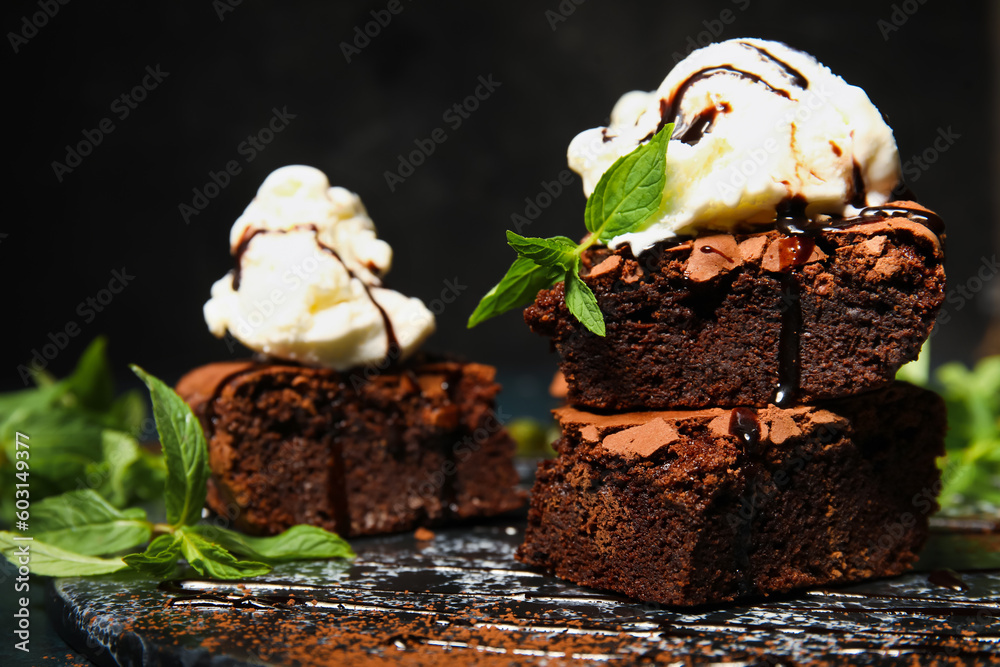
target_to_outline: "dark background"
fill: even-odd
[[[811,53],[849,82],[863,87],[893,126],[904,161],[931,148],[940,131],[958,136],[910,185],[949,225],[947,268],[952,289],[965,284],[995,254],[994,213],[997,72],[989,44],[995,19],[987,2],[799,2],[775,0],[720,0],[713,2],[546,1],[526,3],[399,1],[403,9],[347,62],[342,49],[388,2],[235,2],[66,4],[14,53],[10,34],[24,31],[23,18],[40,11],[37,1],[7,3],[4,20],[8,150],[6,199],[15,209],[4,217],[0,248],[7,312],[1,389],[23,386],[16,368],[74,320],[81,330],[48,366],[58,375],[66,373],[92,337],[107,333],[118,375],[127,382],[126,363],[137,362],[170,382],[195,365],[245,354],[210,336],[200,313],[212,282],[229,270],[228,229],[270,171],[288,163],[310,163],[362,197],[380,233],[396,250],[388,285],[432,303],[453,282],[463,289],[438,317],[438,332],[427,346],[498,365],[513,401],[527,410],[544,410],[544,389],[556,364],[545,340],[530,333],[515,312],[467,332],[464,320],[514,257],[502,236],[512,221],[565,168],[565,149],[576,132],[604,123],[616,99],[629,89],[655,89],[676,60],[696,43],[750,35],[781,40]],[[946,303],[951,318],[934,339],[935,362],[972,359],[988,328],[992,272],[978,292]],[[580,236],[584,199],[576,177],[524,234]],[[391,192],[384,174],[440,126],[448,139]],[[179,210],[231,159],[243,170],[187,224]],[[59,182],[52,167],[106,117],[116,128]],[[489,75],[501,85],[456,130],[442,116]],[[88,323],[77,309],[124,267],[135,279]],[[276,107],[296,116],[250,163],[239,145],[268,124]],[[113,102],[142,82],[147,65],[170,74],[123,120]]]

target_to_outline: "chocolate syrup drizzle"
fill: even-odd
[[[778,58],[765,49],[744,41],[739,44],[746,48],[753,49],[783,69],[795,87],[805,90],[809,88],[809,81],[800,71],[794,68],[785,61]]]
[[[900,206],[875,206],[863,208],[856,216],[837,218],[830,216],[819,216],[815,219],[808,218],[805,213],[806,201],[802,196],[796,196],[786,200],[777,207],[776,227],[785,237],[779,240],[779,267],[781,271],[782,305],[782,325],[779,338],[779,353],[778,383],[773,399],[776,406],[785,407],[792,404],[799,392],[801,377],[801,343],[800,338],[803,318],[801,304],[801,284],[797,269],[808,261],[818,238],[825,232],[847,229],[853,226],[884,220],[891,217],[902,217],[922,225],[934,233],[943,244],[944,224],[940,217],[928,211]],[[860,191],[863,205],[864,190],[861,184]],[[855,201],[860,192],[856,184]],[[856,182],[861,181],[856,170]]]
[[[768,82],[761,76],[736,67],[730,64],[724,64],[701,69],[691,75],[677,87],[669,100],[663,98],[660,103],[661,119],[656,129],[647,139],[661,130],[667,123],[674,122],[673,138],[689,145],[697,144],[705,134],[709,132],[719,113],[727,113],[732,110],[729,104],[725,103],[702,110],[690,120],[683,117],[680,110],[684,96],[695,83],[716,75],[725,75],[734,76],[765,87],[774,94],[791,100],[791,93]],[[757,52],[763,57],[779,66],[793,88],[804,90],[809,88],[809,81],[802,73],[784,61],[778,58],[765,49],[742,41],[740,45]]]
[[[241,282],[242,272],[242,260],[253,238],[259,234],[268,233],[286,233],[293,231],[312,230],[315,234],[315,242],[320,249],[330,254],[343,265],[350,278],[359,280],[369,299],[379,312],[384,324],[387,337],[387,344],[386,357],[392,360],[399,356],[400,346],[391,321],[386,311],[372,295],[370,287],[364,280],[360,279],[333,248],[320,241],[318,227],[314,224],[300,224],[287,229],[262,229],[246,230],[249,234],[245,232],[234,253],[236,265],[232,281],[234,291],[238,290]]]

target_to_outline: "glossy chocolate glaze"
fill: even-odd
[[[680,111],[683,98],[691,87],[698,82],[713,76],[722,75],[735,76],[766,88],[770,92],[781,97],[792,99],[790,91],[769,82],[759,75],[728,64],[704,68],[692,74],[677,87],[670,98],[661,100],[660,107],[661,119],[653,135],[671,122],[675,124],[672,138],[691,145],[696,144],[710,129],[719,113],[728,113],[731,109],[728,103],[704,109],[691,119],[684,118]],[[778,65],[787,79],[792,88],[803,90],[809,88],[809,81],[802,73],[764,48],[742,41],[741,46],[756,51],[761,57]]]
[[[777,207],[776,227],[785,236],[778,241],[782,292],[782,320],[778,356],[779,361],[778,382],[774,396],[774,403],[782,408],[791,405],[799,390],[801,371],[800,340],[802,317],[800,298],[801,284],[796,270],[808,260],[819,237],[825,232],[847,229],[853,226],[880,221],[893,217],[902,217],[923,225],[942,240],[945,225],[940,217],[928,211],[900,206],[875,206],[863,208],[856,216],[837,218],[830,216],[819,216],[815,219],[808,218],[805,211],[807,203],[803,197],[797,196],[786,200]],[[855,198],[860,193],[862,206],[864,193],[859,170],[855,163]]]

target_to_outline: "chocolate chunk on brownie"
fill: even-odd
[[[177,392],[189,402],[206,430],[211,468],[208,507],[247,532],[273,534],[299,523],[314,524],[347,536],[408,530],[451,520],[498,514],[522,506],[524,499],[512,461],[515,446],[493,412],[499,387],[494,380],[495,368],[479,364],[449,362],[415,363],[397,372],[381,374],[348,373],[277,363],[232,362],[212,364],[193,370],[178,383]]]
[[[541,463],[532,495],[525,541],[517,558],[581,585],[614,591],[641,600],[672,605],[693,605],[731,600],[741,596],[785,592],[799,587],[850,582],[901,573],[911,566],[927,536],[928,516],[938,508],[935,499],[941,481],[935,458],[944,453],[945,409],[938,395],[899,381],[875,392],[812,406],[659,411],[601,415],[567,407],[555,411],[564,432],[557,444],[558,458]]]
[[[775,231],[753,234],[721,234],[659,245],[635,258],[626,244],[615,251],[596,247],[584,253],[584,279],[595,293],[606,321],[606,338],[589,333],[565,308],[563,283],[541,292],[525,313],[525,320],[535,332],[551,338],[567,383],[569,403],[590,409],[624,411],[642,409],[792,405],[847,396],[887,386],[901,365],[915,358],[930,332],[946,291],[941,236],[918,219],[934,215],[911,202],[897,202],[880,217],[841,228],[829,228],[811,236],[791,236]]]

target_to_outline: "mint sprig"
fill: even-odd
[[[175,527],[192,524],[199,519],[205,502],[209,473],[207,447],[201,425],[184,400],[169,387],[134,364],[132,369],[147,386],[152,399],[153,411],[167,466],[167,473],[164,494],[168,522]]]
[[[353,550],[338,536],[315,526],[295,526],[278,535],[266,538],[246,537],[234,531],[199,523],[206,496],[206,484],[209,476],[207,444],[200,424],[186,402],[160,380],[134,365],[132,369],[149,388],[166,469],[163,491],[167,523],[152,523],[143,508],[118,509],[94,489],[71,491],[39,501],[31,507],[30,532],[22,535],[0,530],[0,553],[15,564],[24,542],[14,538],[30,536],[30,570],[37,574],[53,576],[82,576],[111,573],[128,568],[162,579],[177,571],[181,557],[202,576],[231,579],[261,575],[270,571],[273,563],[302,559],[353,557]],[[121,447],[121,437],[113,432],[104,434],[108,446]],[[33,475],[39,460],[31,449]],[[142,552],[133,551],[149,542]]]
[[[606,335],[604,319],[595,295],[579,275],[581,254],[596,243],[606,243],[617,236],[639,230],[660,210],[666,181],[666,151],[674,124],[668,124],[647,143],[641,145],[629,154],[618,159],[602,176],[587,202],[584,215],[588,236],[579,244],[564,236],[548,238],[524,237],[510,231],[506,232],[508,243],[519,255],[502,280],[484,296],[468,320],[469,328],[510,310],[530,304],[540,290],[550,287],[561,279],[565,282],[565,302],[568,309],[586,329],[599,336]]]
[[[0,480],[15,480],[16,433],[25,433],[45,445],[31,450],[31,498],[34,504],[44,498],[77,489],[83,479],[115,507],[161,497],[165,470],[163,457],[145,449],[139,443],[147,416],[145,398],[136,390],[115,396],[105,338],[99,336],[87,347],[70,376],[59,381],[44,371],[35,371],[25,366],[17,367],[26,379],[34,380],[36,387],[0,395]],[[0,493],[0,523],[14,523],[14,493]]]

